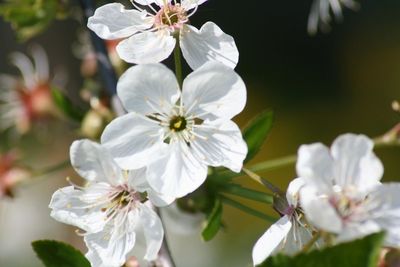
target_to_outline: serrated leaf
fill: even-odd
[[[41,240],[32,242],[32,246],[37,255],[46,267],[90,267],[90,263],[81,252],[70,245],[61,242],[49,240]]]
[[[83,111],[82,111],[73,104],[68,97],[64,95],[61,91],[53,87],[52,92],[52,96],[55,103],[58,108],[68,117],[74,120],[79,122],[83,119],[84,115]]]
[[[248,153],[246,158],[245,163],[252,159],[259,151],[272,128],[273,120],[273,111],[265,111],[253,118],[247,126],[243,131],[243,137],[247,144],[248,148]]]
[[[218,232],[222,225],[222,215],[223,211],[222,204],[220,199],[216,198],[213,207],[211,211],[208,215],[201,234],[204,241],[209,241],[214,238],[214,237]]]
[[[315,250],[308,253],[304,253],[293,257],[287,256],[280,254],[275,256],[269,257],[266,261],[256,267],[337,267],[376,267],[379,257],[380,250],[384,239],[384,233],[377,233],[355,241],[341,244],[333,247],[329,247],[322,250]]]

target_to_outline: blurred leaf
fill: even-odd
[[[243,131],[243,136],[248,146],[248,153],[246,158],[244,162],[248,162],[250,160],[258,153],[262,146],[269,133],[272,128],[273,120],[273,111],[265,111],[255,117],[247,126]]]
[[[216,198],[214,202],[214,205],[211,211],[208,215],[204,226],[202,232],[202,237],[204,241],[209,241],[214,238],[214,237],[218,232],[222,225],[222,214],[223,210],[222,205],[220,199]]]
[[[341,244],[333,247],[329,247],[322,250],[315,250],[308,253],[304,253],[293,257],[287,256],[281,254],[270,257],[258,267],[338,267],[376,267],[379,257],[379,255],[384,238],[384,233],[377,233],[355,241]]]
[[[46,267],[90,267],[90,264],[83,254],[80,251],[69,245],[61,242],[48,240],[41,240],[32,242],[32,246],[37,255],[41,260]]]
[[[52,96],[55,103],[60,110],[68,117],[74,120],[79,122],[82,121],[82,120],[84,116],[84,112],[78,108],[72,103],[68,97],[64,95],[61,91],[56,88],[52,88]]]
[[[40,33],[46,29],[55,18],[65,17],[66,1],[52,0],[7,0],[0,4],[0,15],[3,16],[4,20],[10,23],[16,32],[17,36],[20,41],[24,41]]]

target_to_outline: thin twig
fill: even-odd
[[[105,42],[92,31],[88,29],[90,36],[96,55],[101,76],[104,81],[105,87],[107,91],[110,96],[114,96],[116,94],[117,76],[110,61],[105,43]],[[80,0],[81,7],[84,13],[83,21],[86,27],[89,18],[94,14],[95,8],[95,4],[93,0]]]

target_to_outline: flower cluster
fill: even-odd
[[[97,9],[93,17],[89,18],[88,27],[103,39],[119,39],[126,38],[117,45],[117,52],[122,59],[130,63],[140,64],[161,62],[169,56],[178,44],[181,49],[184,57],[191,68],[196,69],[210,61],[218,61],[232,68],[236,66],[239,56],[237,48],[233,38],[225,33],[213,22],[207,22],[199,30],[189,24],[189,19],[197,10],[198,6],[207,0],[183,0],[179,3],[175,0],[132,0],[132,4],[137,9],[127,9],[122,5],[118,3],[107,4]]]
[[[204,1],[184,0],[180,2],[135,0],[132,4],[137,8],[128,10],[119,3],[107,4],[99,8],[89,20],[88,27],[105,39],[115,39],[128,38],[118,43],[117,50],[120,57],[128,62],[139,64],[126,70],[117,83],[117,94],[127,113],[111,121],[102,134],[100,144],[87,140],[76,141],[71,145],[70,156],[72,165],[78,174],[86,180],[85,186],[72,185],[58,190],[53,196],[50,205],[52,218],[79,227],[89,250],[86,256],[94,267],[102,266],[115,267],[123,265],[135,245],[136,239],[144,238],[146,245],[145,260],[151,261],[156,259],[163,240],[163,229],[161,221],[153,209],[153,205],[159,207],[167,205],[197,189],[206,179],[209,166],[216,167],[223,166],[235,172],[240,172],[247,153],[247,146],[238,127],[231,119],[244,109],[246,102],[246,86],[234,69],[238,61],[238,52],[233,38],[225,34],[213,22],[208,22],[199,30],[189,25],[189,19]],[[185,78],[181,87],[173,72],[159,62],[167,58],[174,49],[182,49],[182,54],[194,71]]]
[[[287,196],[287,208],[281,213],[283,217],[276,223],[258,240],[253,250],[253,260],[255,265],[260,264],[271,254],[281,252],[288,254],[298,253],[319,231],[330,234],[334,242],[339,243],[359,238],[369,234],[382,231],[386,232],[385,245],[391,247],[400,247],[400,197],[398,193],[400,189],[400,183],[381,184],[381,180],[383,173],[383,165],[373,152],[374,142],[364,135],[344,134],[335,140],[330,150],[321,143],[301,146],[298,153],[297,168],[297,173],[300,178],[295,179],[289,186]],[[316,239],[314,244],[317,248],[324,240]]]

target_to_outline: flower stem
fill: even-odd
[[[222,192],[234,195],[252,200],[267,204],[272,204],[273,202],[273,196],[269,195],[269,194],[264,192],[258,191],[243,187],[241,185],[235,184],[228,184],[221,188]]]
[[[160,249],[158,258],[156,262],[155,261],[155,266],[170,267],[175,267],[176,265],[172,257],[172,255],[166,238],[166,234],[164,232],[164,236],[162,245]],[[153,207],[160,218],[162,221],[162,216],[160,211],[159,208],[157,208],[153,206]]]
[[[301,251],[303,253],[308,252],[321,237],[322,236],[321,232],[316,232],[312,237],[310,241],[304,245],[304,246]]]
[[[176,40],[176,43],[174,51],[174,55],[175,71],[176,77],[180,86],[182,87],[183,82],[182,65],[181,54],[179,42],[180,40],[179,33],[178,33],[174,35]]]
[[[70,160],[66,160],[62,162],[52,166],[39,170],[32,170],[32,174],[29,179],[20,183],[19,186],[24,187],[24,186],[28,186],[39,181],[46,179],[49,177],[48,175],[62,170],[68,168],[70,165]]]
[[[276,169],[290,165],[292,165],[296,163],[297,157],[296,155],[292,155],[288,156],[263,162],[254,165],[249,168],[250,171],[257,172],[270,171]]]
[[[272,192],[277,196],[285,195],[284,194],[284,192],[280,189],[274,185],[264,178],[258,175],[250,170],[243,168],[242,171],[248,175],[251,178],[257,182],[265,186]]]
[[[93,32],[94,31],[89,30],[90,37],[95,51],[98,63],[101,76],[102,77],[107,91],[110,96],[112,96],[116,94],[117,77],[109,58],[106,46],[104,41]],[[84,20],[84,25],[87,25],[88,18],[94,14],[95,8],[95,4],[93,0],[79,0],[83,10]]]
[[[274,222],[278,219],[277,218],[270,216],[267,215],[251,208],[236,201],[232,199],[222,195],[220,195],[221,200],[226,204],[243,211],[244,212],[259,218],[265,220],[269,222]]]

